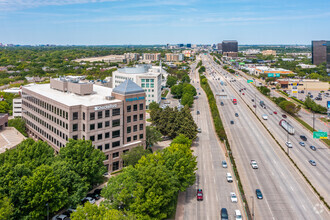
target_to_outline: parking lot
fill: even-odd
[[[305,99],[308,95],[309,92],[311,96],[311,97],[316,103],[321,105],[325,107],[327,107],[327,101],[330,101],[330,92],[328,91],[324,91],[324,93],[320,93],[320,91],[306,91],[305,89],[304,93],[297,93],[293,94],[291,93],[291,95],[295,96],[299,99],[303,101],[305,100]],[[318,97],[318,94],[322,94],[321,95],[322,100],[317,100],[314,98]],[[290,91],[292,90],[288,90],[287,92],[292,92]]]

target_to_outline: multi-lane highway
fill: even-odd
[[[225,92],[228,97],[217,98],[219,110],[226,129],[246,194],[250,207],[254,204],[254,210],[256,219],[329,219],[329,214],[317,197],[302,177],[293,166],[284,153],[252,112],[244,102],[248,103],[251,99],[250,95],[256,96],[256,92],[252,93],[252,88],[248,88],[244,91],[250,94],[238,96],[237,89],[242,82],[236,83],[232,83],[227,80],[230,76],[208,56],[203,56],[203,64],[208,68],[206,75],[215,94]],[[265,197],[261,200],[258,200],[255,195],[255,189],[260,188]],[[256,160],[259,165],[259,169],[255,170],[250,167],[250,160]],[[282,139],[285,134],[284,130],[278,129],[275,135]],[[235,97],[238,101],[238,105],[234,105],[231,101],[230,97]],[[220,86],[219,79],[226,82],[227,86]],[[259,107],[257,114],[264,114],[263,110]],[[295,150],[298,146],[294,146],[290,155],[296,153]],[[328,176],[324,176],[325,184],[329,183]],[[267,124],[268,127],[276,127],[272,124]],[[219,105],[222,100],[224,106]],[[265,99],[266,105],[270,105]],[[238,117],[235,117],[235,113],[238,113]],[[269,123],[275,120],[269,119]],[[323,189],[327,190],[326,184]],[[227,79],[223,76],[227,74]],[[327,170],[322,170],[319,172],[324,172]],[[234,120],[234,124],[230,123]],[[328,196],[328,192],[324,195]],[[279,127],[278,122],[276,126]]]
[[[226,179],[226,173],[228,172],[233,173],[228,160],[225,155],[225,150],[218,140],[216,136],[208,104],[207,98],[199,84],[199,79],[197,71],[194,70],[195,64],[192,68],[191,78],[194,83],[192,83],[196,88],[198,93],[200,93],[199,98],[195,101],[192,114],[199,128],[201,128],[201,133],[198,134],[198,138],[194,143],[192,148],[197,157],[198,165],[196,184],[186,190],[184,208],[184,219],[189,220],[197,220],[206,219],[204,220],[220,219],[220,211],[223,207],[227,209],[230,219],[234,219],[234,210],[238,209],[245,215],[241,207],[242,207],[241,199],[238,194],[237,185],[235,182],[229,183]],[[198,188],[202,188],[204,195],[204,201],[197,201],[196,192]],[[235,192],[238,197],[238,203],[232,203],[230,197],[230,192]],[[221,161],[226,160],[228,164],[228,168],[222,168]],[[196,114],[198,110],[201,114]]]

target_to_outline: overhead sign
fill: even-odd
[[[313,134],[313,138],[318,139],[327,139],[328,137],[327,132],[314,131]]]
[[[330,109],[330,101],[327,101],[327,108]]]
[[[280,73],[268,73],[268,77],[280,77]]]
[[[253,83],[253,80],[247,80],[247,83]]]
[[[109,105],[103,106],[98,106],[94,107],[94,109],[95,111],[107,109],[116,108],[117,106],[117,104],[113,104]]]

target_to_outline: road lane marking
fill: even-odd
[[[216,182],[215,177],[213,177],[214,181],[215,184]]]
[[[216,199],[218,203],[218,197],[216,193]]]
[[[303,209],[306,211],[306,209],[304,205],[302,204]]]
[[[291,185],[290,187],[293,192],[294,190],[292,186]]]

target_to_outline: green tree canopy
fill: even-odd
[[[178,79],[178,78],[174,76],[170,76],[170,74],[167,78],[166,85],[171,88],[173,86],[177,83]]]
[[[176,137],[175,137],[171,143],[171,145],[175,144],[179,144],[186,145],[190,147],[191,147],[192,143],[192,140],[191,140],[184,135],[182,134],[180,134]]]
[[[150,151],[143,148],[145,147],[142,146],[138,146],[123,154],[121,157],[125,166],[129,166],[131,165],[133,166],[138,163],[142,156],[145,156],[150,153]]]
[[[8,126],[11,127],[15,127],[20,133],[26,137],[27,137],[25,122],[22,118],[13,118],[15,119],[10,119],[8,122]]]
[[[150,147],[157,143],[157,142],[161,140],[162,135],[158,130],[156,127],[152,126],[147,126],[146,129],[146,143],[147,147]]]

